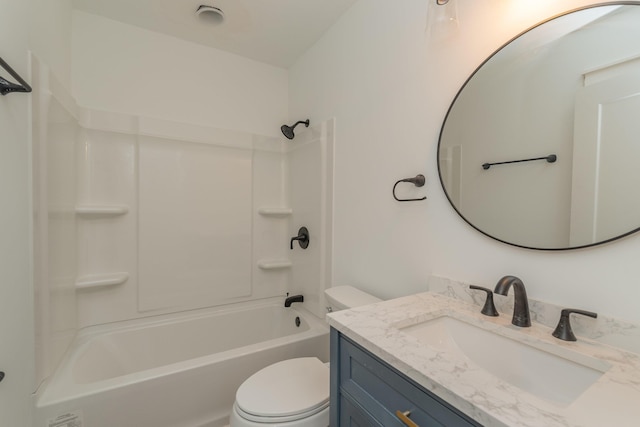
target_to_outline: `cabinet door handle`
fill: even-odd
[[[412,421],[409,417],[411,415],[411,411],[405,411],[403,412],[397,409],[396,414],[396,415],[406,426],[411,427],[419,427],[416,423]]]

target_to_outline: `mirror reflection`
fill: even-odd
[[[442,127],[438,150],[438,167],[443,188],[456,211],[472,226],[488,236],[516,246],[549,250],[568,249],[594,245],[615,239],[635,231],[640,227],[640,194],[635,189],[640,180],[640,59],[640,8],[638,4],[614,5],[609,4],[574,11],[543,23],[517,37],[495,53],[477,69],[461,89],[452,104]]]

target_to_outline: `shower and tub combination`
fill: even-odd
[[[49,288],[38,294],[40,308],[53,316],[39,321],[37,375],[40,385],[34,397],[35,426],[65,425],[77,421],[90,427],[137,426],[221,426],[227,422],[238,386],[255,372],[277,361],[304,356],[328,360],[328,331],[322,294],[330,277],[332,178],[334,125],[333,119],[307,128],[295,136],[295,144],[284,144],[282,136],[265,136],[79,108],[61,86],[52,81],[34,86],[34,94],[39,98],[36,127],[49,141],[33,145],[40,162],[36,168],[48,171],[48,179],[35,179],[43,227],[36,230],[36,245],[41,244],[42,251],[63,250],[54,268],[35,267]],[[306,250],[290,250],[290,240],[303,225],[309,230],[309,244]],[[304,303],[284,306],[287,295],[304,295]]]

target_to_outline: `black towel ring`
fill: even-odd
[[[423,187],[426,181],[424,175],[420,174],[413,178],[407,178],[396,181],[393,187],[392,193],[395,200],[401,202],[418,201],[425,200],[426,196],[421,198],[405,199],[400,199],[396,196],[395,191],[398,184],[402,182],[406,182],[413,183],[417,187]]]

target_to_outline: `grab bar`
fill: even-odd
[[[9,93],[16,92],[22,92],[27,93],[32,91],[32,89],[28,83],[16,72],[0,57],[0,64],[13,78],[19,82],[19,84],[13,83],[0,76],[0,94],[4,96]]]

